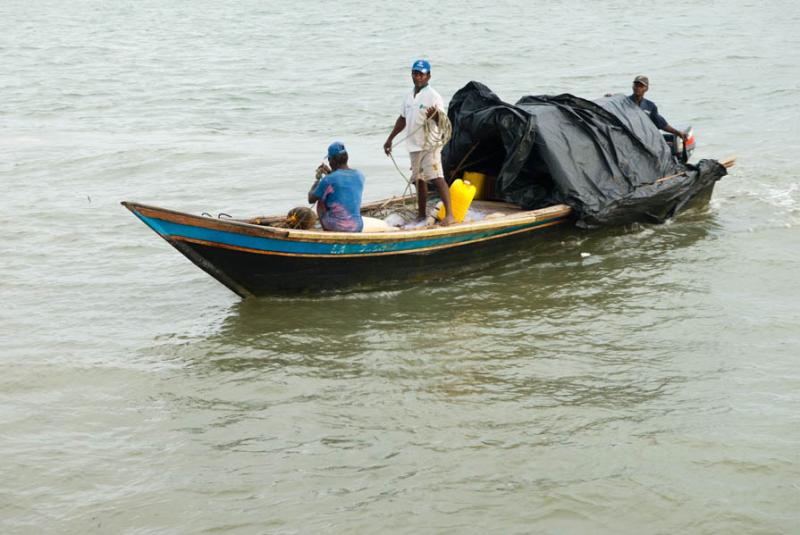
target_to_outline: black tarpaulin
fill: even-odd
[[[496,177],[495,196],[529,210],[563,202],[573,208],[580,226],[591,227],[641,221],[662,222],[671,217],[697,195],[710,189],[713,183],[726,174],[725,168],[714,160],[703,160],[695,165],[682,165],[673,158],[660,132],[645,113],[624,95],[605,97],[593,102],[570,95],[523,97],[514,105],[503,102],[487,86],[471,81],[454,95],[449,106],[448,115],[453,127],[453,135],[443,152],[443,166],[451,178],[465,170],[481,171]]]

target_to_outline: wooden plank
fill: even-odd
[[[718,163],[727,169],[728,169],[734,166],[736,160],[735,156],[730,156],[722,160],[718,160]],[[681,176],[685,176],[684,172],[679,173],[663,177],[655,181],[656,184],[661,183],[667,180]]]
[[[572,211],[570,207],[562,204],[536,210],[526,211],[518,211],[502,217],[455,224],[448,226],[440,226],[426,227],[384,232],[360,233],[326,231],[318,229],[304,230],[289,229],[289,239],[332,241],[378,242],[385,241],[403,241],[431,237],[438,237],[482,230],[491,230],[513,225],[550,219],[567,217]]]

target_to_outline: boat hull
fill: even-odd
[[[169,241],[183,254],[242,297],[310,293],[360,288],[385,289],[432,279],[443,279],[484,268],[499,260],[499,256],[520,248],[540,237],[545,228],[537,231],[514,234],[487,241],[475,242],[444,250],[388,255],[367,255],[345,258],[333,256],[304,257],[281,255],[269,255],[220,247],[215,245],[178,241]]]
[[[242,297],[313,293],[361,288],[386,288],[431,279],[452,277],[460,273],[477,270],[497,260],[502,253],[516,250],[545,231],[569,222],[570,208],[563,206],[519,214],[501,221],[401,232],[367,234],[295,231],[258,226],[239,221],[208,218],[132,203],[122,203],[146,224],[193,262]]]

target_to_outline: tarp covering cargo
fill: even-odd
[[[682,208],[699,193],[710,190],[714,183],[727,173],[725,168],[714,160],[703,160],[695,165],[682,165],[674,159],[660,132],[645,113],[624,95],[605,97],[593,102],[570,95],[523,97],[514,105],[503,102],[485,85],[472,81],[458,91],[450,102],[448,115],[453,127],[453,136],[443,151],[443,165],[450,180],[465,170],[484,172],[496,178],[493,188],[495,198],[518,204],[526,210],[562,203],[572,206],[579,226],[592,227],[642,221],[664,222]]]

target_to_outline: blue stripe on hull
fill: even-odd
[[[136,213],[139,218],[163,237],[179,237],[267,252],[310,255],[351,255],[392,252],[407,252],[470,242],[474,240],[502,235],[524,229],[543,225],[552,222],[552,220],[539,221],[525,224],[464,234],[444,236],[419,240],[368,242],[364,243],[344,242],[334,243],[285,240],[241,234],[170,222]]]

